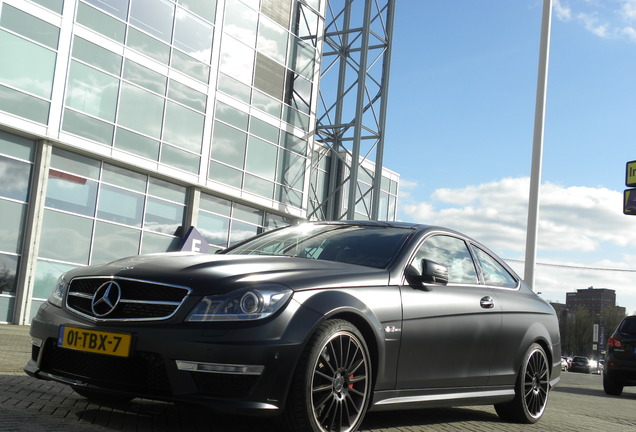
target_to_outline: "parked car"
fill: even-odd
[[[174,253],[132,257],[106,264],[75,269],[61,276],[48,301],[41,306],[30,327],[34,353],[24,368],[30,376],[65,383],[80,395],[98,401],[126,401],[135,397],[202,404],[215,408],[249,414],[278,416],[283,429],[291,431],[355,431],[367,411],[457,405],[493,404],[501,418],[524,423],[537,423],[546,409],[549,393],[560,377],[560,338],[555,310],[528,287],[501,259],[475,240],[449,229],[415,224],[375,222],[326,222],[304,224],[267,232],[214,255]]]
[[[567,371],[569,367],[569,363],[566,357],[561,357],[561,371]]]
[[[631,386],[636,385],[636,316],[628,316],[623,319],[613,334],[608,340],[607,352],[605,357],[603,375],[603,385],[605,393],[618,396],[622,394],[624,386]]]
[[[591,371],[591,367],[590,360],[586,357],[578,356],[574,356],[570,365],[569,371],[574,372],[581,372],[589,374]]]

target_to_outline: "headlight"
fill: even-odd
[[[58,307],[61,307],[66,286],[67,286],[66,275],[62,274],[58,279],[50,294],[48,299],[49,303]]]
[[[261,285],[256,287],[246,288],[220,295],[206,296],[200,301],[187,318],[190,322],[213,321],[255,320],[265,318],[272,315],[285,305],[292,293],[291,289],[278,285]]]

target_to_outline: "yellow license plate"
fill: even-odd
[[[124,357],[129,357],[132,338],[130,334],[99,331],[72,327],[68,326],[61,326],[59,331],[58,340],[58,346],[81,351]]]

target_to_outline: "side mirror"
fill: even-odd
[[[448,283],[449,279],[448,272],[448,268],[442,265],[427,259],[421,259],[421,266],[422,270],[421,275],[421,281],[424,283],[432,283],[444,285]]]

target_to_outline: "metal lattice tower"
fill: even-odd
[[[309,197],[314,203],[308,218],[332,220],[368,218],[374,220],[378,218],[378,207],[382,177],[385,121],[386,114],[395,0],[329,0],[326,10],[316,131],[317,150],[312,161],[312,184]],[[326,177],[317,181],[315,175],[321,165]]]

